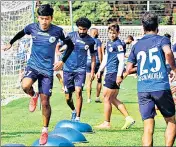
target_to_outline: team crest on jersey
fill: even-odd
[[[85,45],[85,50],[88,50],[89,48],[89,46],[87,45]]]
[[[113,48],[111,46],[109,49],[109,52],[112,52],[113,50]]]
[[[56,40],[56,38],[52,36],[49,38],[49,42],[51,43],[54,43]]]
[[[120,45],[118,46],[117,47],[119,52],[122,51],[123,51],[123,47],[124,46]]]

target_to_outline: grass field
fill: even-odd
[[[94,134],[84,134],[89,143],[81,144],[75,144],[75,146],[141,146],[141,138],[143,131],[143,126],[140,115],[137,102],[136,80],[132,77],[128,77],[121,86],[119,97],[125,104],[129,112],[134,118],[136,121],[135,125],[131,129],[123,131],[119,129],[124,125],[124,118],[117,109],[113,106],[113,111],[111,119],[111,123],[112,127],[110,130],[99,130],[93,127],[103,122],[103,104],[98,104],[93,101],[90,104],[86,103],[86,94],[85,87],[83,94],[84,100],[82,112],[81,121],[90,124],[93,128],[95,132]],[[20,143],[29,146],[37,139],[39,138],[42,126],[42,121],[41,112],[38,108],[34,113],[30,113],[28,110],[29,99],[24,98],[12,102],[5,106],[1,108],[1,145],[8,143]],[[57,122],[64,119],[70,119],[71,112],[65,101],[64,94],[60,92],[60,86],[56,78],[54,85],[53,92],[52,98],[51,96],[52,115],[51,117],[49,131],[53,130]],[[154,146],[164,146],[164,139],[165,123],[163,119],[159,113],[156,117],[156,126],[154,136]],[[95,98],[95,83],[93,86],[92,98],[96,99]],[[174,145],[176,146],[176,142]]]

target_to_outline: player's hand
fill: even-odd
[[[123,79],[122,80],[121,76],[117,76],[116,81],[116,83],[119,87],[121,83]]]
[[[95,74],[93,73],[91,73],[91,81],[93,81],[95,77]]]
[[[56,71],[60,70],[63,66],[64,62],[63,61],[59,61],[59,62],[53,64],[54,66],[53,70]]]
[[[124,79],[128,76],[127,72],[123,72],[123,79]]]
[[[5,51],[9,50],[12,46],[10,43],[6,45],[1,48],[1,49]]]
[[[101,76],[101,73],[99,72],[97,72],[96,76],[98,80]]]

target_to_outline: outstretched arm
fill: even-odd
[[[3,50],[5,51],[11,48],[12,44],[16,41],[21,38],[25,35],[24,28],[23,30],[17,33],[10,42],[10,43],[4,46]]]

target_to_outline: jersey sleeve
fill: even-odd
[[[93,42],[89,45],[89,48],[91,56],[96,54],[95,53],[96,51],[94,49],[95,41],[91,41]]]
[[[62,42],[65,38],[65,35],[63,31],[63,30],[62,28],[59,32],[59,38]]]
[[[24,33],[30,35],[31,33],[31,24],[27,25],[24,29]]]
[[[171,43],[169,38],[167,37],[163,37],[161,41],[161,46],[162,48],[167,45],[169,45],[171,48]]]
[[[128,62],[130,62],[136,64],[137,62],[136,57],[134,52],[135,48],[135,46],[133,46],[131,50],[130,54],[128,58]]]
[[[173,52],[176,52],[176,43],[175,43],[172,48]]]
[[[97,47],[101,47],[102,45],[102,43],[98,38],[97,43]]]
[[[120,54],[120,53],[124,53],[124,49],[122,43],[119,43],[119,41],[116,45],[117,49],[117,53]]]

